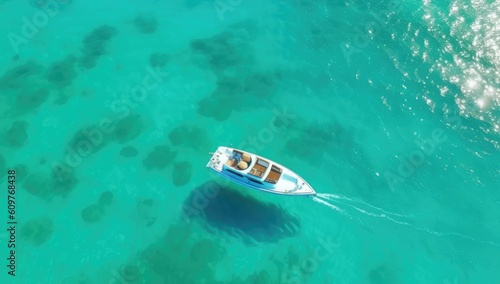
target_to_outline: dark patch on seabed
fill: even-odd
[[[101,26],[94,28],[90,33],[86,35],[82,41],[83,47],[81,50],[82,56],[80,59],[80,66],[86,69],[90,69],[94,68],[97,64],[97,60],[102,56],[106,54],[106,50],[107,44],[112,38],[116,36],[118,32],[116,28],[106,25],[101,25]]]
[[[243,194],[238,191],[211,181],[203,184],[194,189],[189,196],[184,202],[185,216],[190,219],[199,219],[206,224],[207,229],[215,228],[229,234],[240,238],[247,243],[260,242],[275,242],[280,239],[293,236],[300,230],[300,223],[298,219],[276,204],[262,202],[250,196]]]

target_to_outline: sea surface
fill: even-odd
[[[173,283],[323,283],[410,284],[414,283],[473,284],[500,284],[500,2],[491,0],[417,1],[349,1],[148,0],[140,1],[0,0],[0,283]],[[315,197],[288,197],[259,192],[233,184],[213,174],[204,166],[220,144],[251,151],[287,166],[307,180],[319,194]]]

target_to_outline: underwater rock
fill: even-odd
[[[49,196],[51,184],[51,180],[49,176],[45,174],[39,173],[35,173],[30,175],[29,175],[23,185],[26,190],[30,193],[36,196],[45,198]]]
[[[137,203],[137,209],[139,214],[145,223],[145,225],[149,227],[155,223],[157,217],[155,208],[154,203],[152,199],[146,199],[144,200],[139,200]]]
[[[174,164],[174,168],[172,174],[173,181],[174,185],[179,187],[184,185],[188,183],[190,180],[192,172],[192,164],[186,161],[182,161]]]
[[[226,31],[209,38],[192,40],[190,46],[195,54],[201,54],[205,56],[209,65],[215,73],[220,75],[225,70],[230,67],[234,67],[246,65],[253,62],[253,51],[247,42],[236,36],[234,32]]]
[[[270,96],[274,93],[277,82],[276,74],[270,73],[257,73],[246,77],[244,81],[244,88],[243,92],[247,95],[249,95],[260,98],[265,98]]]
[[[287,252],[286,259],[288,267],[298,267],[300,264],[300,259],[298,254],[294,249],[293,247],[289,247],[288,251]]]
[[[315,138],[315,139],[325,143],[328,143],[332,141],[332,137],[334,137],[334,135],[333,135],[326,130],[331,129],[331,126],[329,125],[326,127],[322,125],[314,124],[310,124],[304,131],[306,135],[310,138]],[[342,130],[338,125],[334,129],[338,132]]]
[[[208,137],[207,133],[203,129],[196,127],[179,126],[171,131],[168,136],[171,142],[175,146],[183,146],[190,147],[196,150],[198,150],[202,145],[208,141]]]
[[[13,167],[16,173],[16,180],[20,182],[21,182],[26,178],[28,174],[28,170],[26,166],[22,164],[19,164]],[[1,160],[2,158],[0,155],[0,170],[2,170]],[[1,174],[0,176],[1,178]]]
[[[75,188],[78,183],[78,181],[74,175],[74,173],[68,173],[62,174],[57,171],[56,168],[53,168],[52,175],[52,193],[56,195],[59,195],[65,197],[71,192],[73,188]]]
[[[96,56],[82,56],[79,61],[79,65],[87,69],[91,69],[95,67],[96,67],[98,57]],[[62,104],[63,104],[68,100],[66,99],[62,100],[61,100],[57,103]]]
[[[197,113],[204,116],[214,118],[216,121],[221,122],[226,121],[230,116],[232,112],[232,108],[221,108],[220,105],[219,101],[214,99],[210,97],[206,98],[204,98],[198,102],[198,108]]]
[[[304,141],[303,137],[301,138],[294,137],[294,138],[289,139],[286,143],[285,147],[288,153],[294,153],[292,154],[298,157],[302,157],[310,160],[317,151],[317,148],[304,147],[304,145],[312,145],[310,144],[303,144],[307,142],[309,143],[312,141]]]
[[[100,196],[98,202],[99,205],[103,207],[111,205],[112,201],[113,201],[114,197],[113,193],[109,191],[104,191]]]
[[[138,31],[142,33],[149,34],[153,33],[156,31],[158,24],[157,20],[156,20],[152,14],[139,14],[134,20],[134,24]]]
[[[170,132],[168,136],[170,140],[170,141],[174,146],[178,146],[184,144],[188,139],[189,141],[190,132],[189,128],[185,126],[179,126],[174,129]]]
[[[107,136],[101,137],[101,139],[97,138],[98,135],[93,135],[91,131],[97,127],[91,126],[89,127],[85,127],[77,131],[72,138],[68,144],[66,151],[67,154],[72,155],[76,155],[80,157],[86,157],[93,154],[97,152],[105,146],[108,141]],[[93,138],[93,141],[89,140]]]
[[[81,212],[81,216],[84,221],[88,223],[94,223],[99,221],[102,217],[104,213],[102,207],[96,204],[92,204],[84,208]]]
[[[138,155],[138,151],[133,147],[132,146],[128,146],[121,149],[123,150],[120,151],[120,155],[127,158],[134,157]]]
[[[167,232],[164,237],[149,245],[141,254],[141,262],[146,265],[148,269],[158,274],[162,278],[157,282],[166,283],[223,283],[219,281],[216,281],[213,269],[211,268],[215,261],[222,259],[225,252],[223,248],[212,240],[201,240],[193,239],[197,234],[190,233],[190,227],[183,224],[175,224],[168,228]],[[192,248],[189,252],[188,257],[185,257],[186,248]],[[191,243],[195,243],[195,248],[191,247]]]
[[[151,199],[146,199],[142,201],[141,200],[140,205],[149,206],[149,207],[153,206],[153,200]]]
[[[192,233],[188,225],[182,224],[174,224],[169,227],[165,236],[155,243],[152,244],[142,252],[141,256],[151,269],[163,275],[165,273],[169,270],[183,270],[184,266],[177,256],[184,252],[186,247],[187,247],[189,238],[192,237]]]
[[[32,61],[28,61],[27,63],[17,66],[7,71],[0,79],[0,87],[16,89],[26,86],[26,82],[28,82],[31,76],[37,75],[41,73],[43,69],[43,66],[39,65]]]
[[[106,53],[106,45],[117,33],[117,29],[113,27],[106,25],[102,25],[92,30],[88,35],[86,35],[83,40],[83,47],[82,51],[83,55],[80,59],[81,66],[85,68],[90,69],[96,66],[98,58]]]
[[[217,83],[217,87],[211,95],[202,99],[198,103],[198,113],[204,116],[213,118],[219,121],[223,121],[227,119],[233,111],[239,110],[246,111],[250,110],[256,107],[261,107],[262,105],[261,101],[256,101],[252,96],[255,96],[254,92],[265,91],[259,87],[261,83],[259,83],[255,86],[249,87],[251,81],[243,81],[240,79],[224,76],[219,76]],[[244,96],[240,96],[237,100],[234,98],[235,94],[244,94]],[[251,96],[245,96],[246,94],[250,94]],[[261,96],[260,94],[256,96]]]
[[[98,56],[103,54],[102,51],[103,45],[113,38],[117,33],[117,29],[113,27],[106,25],[102,25],[93,29],[83,40],[85,53],[91,55],[96,55]]]
[[[312,275],[316,268],[315,264],[311,262],[306,262],[300,265],[300,271],[304,277],[308,277]],[[313,255],[309,255],[308,257],[314,257]]]
[[[204,53],[212,52],[213,50],[208,40],[199,39],[195,39],[190,42],[190,46],[192,50],[197,52]]]
[[[175,158],[177,154],[174,150],[173,152],[168,145],[162,145],[154,148],[154,150],[148,154],[147,158],[143,160],[143,164],[149,171],[156,168],[160,170],[163,169],[171,163]]]
[[[151,66],[154,67],[161,67],[165,66],[168,62],[170,58],[171,57],[167,54],[163,53],[154,53],[150,55],[149,61]]]
[[[44,103],[48,98],[50,93],[49,89],[45,88],[40,88],[34,91],[32,90],[21,90],[16,99],[16,104],[17,108],[24,112],[34,110]]]
[[[139,280],[141,276],[141,272],[138,266],[137,265],[133,265],[130,264],[126,265],[121,269],[121,275],[126,282],[131,282]]]
[[[247,19],[239,22],[237,22],[228,26],[228,29],[232,31],[239,36],[239,38],[249,41],[256,38],[257,37],[262,34],[262,30],[259,28],[259,24],[255,21],[251,19]]]
[[[48,218],[38,218],[32,219],[27,221],[20,229],[20,237],[24,240],[29,242],[35,246],[39,246],[45,243],[49,240],[52,235],[54,228],[53,221]]]
[[[202,239],[195,244],[192,248],[190,254],[191,260],[196,262],[207,263],[212,263],[221,260],[226,252],[223,248],[215,242],[211,240],[207,239]]]
[[[235,78],[224,76],[222,76],[218,78],[217,83],[217,87],[212,96],[218,99],[225,99],[234,98],[235,95],[239,95],[240,93],[244,91],[244,86],[240,78]]]
[[[55,95],[57,96],[55,100],[54,99],[54,103],[58,105],[62,105],[66,104],[71,97],[72,96],[75,94],[71,89],[59,89],[57,94]]]
[[[27,125],[28,125],[26,121],[14,121],[11,126],[8,130],[6,134],[6,138],[9,145],[9,146],[14,147],[19,147],[23,146],[28,137],[27,132]]]
[[[193,233],[188,225],[182,224],[174,224],[169,227],[165,236],[164,242],[168,250],[183,250],[187,241]]]
[[[385,284],[400,283],[400,281],[396,281],[396,277],[392,271],[385,265],[382,264],[375,268],[371,270],[368,274],[369,283],[374,284]]]
[[[72,81],[76,78],[77,74],[75,70],[76,56],[68,56],[67,58],[59,62],[53,63],[48,69],[46,76],[47,80],[61,87],[65,87],[71,85]]]
[[[43,198],[48,199],[54,195],[66,197],[73,188],[77,185],[78,181],[72,174],[68,173],[61,173],[59,167],[54,167],[52,171],[52,175],[47,174],[43,173],[36,173],[28,175],[25,180],[23,184],[24,188],[30,193],[36,196]]]
[[[246,283],[251,283],[268,284],[272,284],[278,282],[270,276],[269,272],[265,271],[262,271],[256,272],[249,276],[245,282]]]
[[[178,269],[178,270],[182,269],[182,265],[175,261],[174,256],[171,256],[171,253],[164,248],[155,244],[152,244],[145,249],[141,254],[141,258],[144,263],[153,271],[159,275],[166,277],[170,270]],[[177,283],[175,282],[165,282],[163,283]]]
[[[133,115],[131,114],[116,123],[114,134],[114,138],[118,140],[119,143],[124,143],[132,140],[138,137],[145,129],[141,116],[136,114]]]
[[[243,79],[224,76],[219,76],[217,83],[217,87],[211,95],[202,99],[198,103],[198,113],[204,116],[213,118],[218,121],[224,121],[228,119],[233,111],[249,111],[255,108],[263,107],[261,99],[268,98],[276,91],[279,73],[273,72],[267,73],[257,73],[247,76]],[[240,95],[238,99],[233,99],[236,94]],[[256,96],[260,100],[255,100]]]
[[[327,152],[331,153],[335,150],[342,150],[340,153],[344,155],[350,153],[356,148],[356,144],[354,141],[351,133],[335,122],[324,125],[315,123],[310,124],[305,127],[296,127],[293,120],[292,123],[287,125],[281,125],[281,127],[300,129],[301,137],[293,137],[288,140],[285,147],[288,153],[301,158],[310,163],[316,165],[318,160],[324,159],[323,153]],[[311,147],[304,147],[304,145],[308,145]]]

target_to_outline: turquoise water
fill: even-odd
[[[500,70],[500,3],[496,1],[437,1],[380,3],[361,1],[194,1],[7,1],[0,2],[0,154],[1,208],[5,227],[0,234],[1,283],[429,283],[500,283]],[[229,183],[206,170],[209,154],[220,145],[232,145],[275,160],[302,175],[320,194],[314,198],[285,197],[257,192]],[[8,259],[8,169],[16,169],[16,276],[9,275]]]

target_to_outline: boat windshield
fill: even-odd
[[[281,176],[282,172],[282,169],[274,165],[272,165],[271,170],[264,181],[271,183],[276,184]]]

